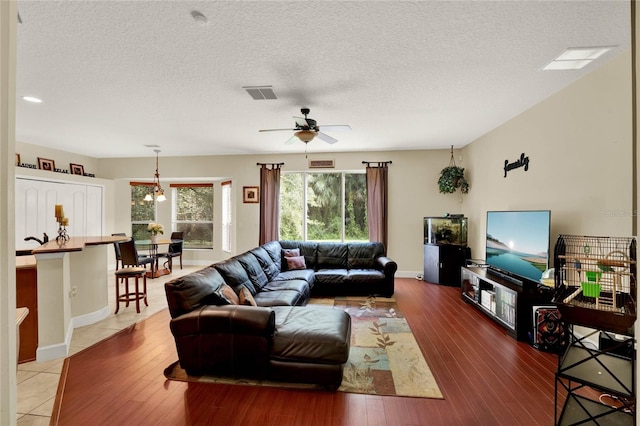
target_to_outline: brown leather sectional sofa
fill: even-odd
[[[342,311],[319,307],[303,307],[312,295],[374,295],[391,296],[397,264],[386,256],[384,246],[379,243],[324,243],[289,241],[273,241],[249,251],[166,283],[165,290],[172,320],[170,326],[175,339],[181,366],[191,375],[206,373],[290,382],[316,383],[335,390],[341,384],[343,367],[348,358],[351,322],[348,314]],[[238,304],[240,300],[253,306]]]

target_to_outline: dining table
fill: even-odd
[[[157,248],[161,245],[167,245],[184,242],[180,239],[158,238],[154,240],[149,239],[143,240],[135,240],[136,247],[139,249],[148,251],[148,256],[154,260],[151,264],[151,271],[147,271],[147,278],[157,278],[171,273],[170,269],[160,265],[158,260],[160,256]]]

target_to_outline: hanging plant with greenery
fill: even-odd
[[[442,170],[438,183],[440,193],[454,193],[459,188],[462,193],[468,193],[469,189],[469,185],[464,176],[464,168],[456,166],[453,153],[453,145],[451,148],[451,157],[449,165]]]

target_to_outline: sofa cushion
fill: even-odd
[[[279,281],[274,281],[269,283],[263,287],[262,292],[279,291],[286,290],[290,290],[298,292],[305,301],[310,297],[311,286],[304,280],[292,279],[293,280]]]
[[[211,266],[174,279],[165,284],[165,291],[169,309],[172,319],[205,305],[215,305],[228,304],[227,301],[222,299],[216,292],[220,290],[221,286],[225,284],[224,277],[212,266]]]
[[[347,269],[376,269],[376,258],[384,255],[384,244],[377,242],[370,242],[368,243],[347,243],[348,256],[347,259]]]
[[[300,255],[300,249],[298,248],[294,248],[296,249],[283,249],[283,254],[285,258],[292,257],[299,257]]]
[[[255,296],[256,290],[242,264],[235,258],[230,258],[218,263],[213,266],[220,272],[226,283],[232,287],[238,295],[243,285],[247,287],[252,294]]]
[[[242,265],[256,290],[260,288],[266,284],[269,280],[257,259],[251,252],[246,252],[242,254],[235,257]]]
[[[257,305],[253,297],[250,292],[247,288],[243,286],[238,296],[239,296],[239,304],[244,305],[253,306],[257,306]]]
[[[348,279],[348,271],[345,269],[322,269],[317,271],[316,271],[314,279],[316,284],[341,284],[345,283]]]
[[[293,270],[282,272],[272,279],[272,281],[305,280],[312,288],[315,281],[315,272],[311,269],[301,269],[297,270]]]
[[[385,277],[384,273],[378,270],[370,269],[352,269],[348,271],[348,281],[355,283],[360,283],[364,284],[379,281],[384,281]]]
[[[317,249],[318,243],[314,242],[304,241],[279,241],[282,248],[281,253],[282,259],[284,258],[284,250],[291,249],[296,249],[296,248],[300,250],[300,255],[305,257],[305,263],[308,267],[306,268],[315,269],[317,262]],[[286,262],[283,260],[281,261],[284,262],[281,269],[283,271],[287,270],[286,266]]]
[[[256,258],[269,282],[280,272],[280,264],[276,265],[271,257],[267,251],[262,247],[257,247],[250,251]]]
[[[318,255],[317,270],[338,268],[347,269],[347,245],[340,243],[319,243],[317,251]]]
[[[273,344],[271,358],[276,360],[297,361],[330,364],[344,364],[348,358],[350,345],[351,321],[350,317],[345,311],[328,308],[308,307],[273,307],[275,314],[275,330],[272,340]]]
[[[305,304],[307,300],[300,292],[295,290],[279,289],[280,290],[265,291],[261,291],[254,296],[255,301],[258,306],[266,307],[283,306],[301,306]]]
[[[291,270],[306,269],[306,265],[305,261],[304,256],[295,256],[291,257],[285,257],[285,259],[287,263],[288,269]]]
[[[215,292],[215,296],[219,297],[221,303],[215,303],[216,298],[215,300],[212,296],[214,295],[209,296],[203,300],[204,304],[214,305],[236,305],[240,304],[239,298],[233,289],[228,284],[223,284],[220,289]]]
[[[266,243],[261,246],[267,253],[273,262],[276,266],[277,271],[281,271],[282,261],[282,247],[278,241],[272,241],[267,243]]]

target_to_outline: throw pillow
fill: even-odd
[[[292,270],[299,269],[306,269],[306,265],[304,256],[297,256],[293,257],[286,257],[288,269]]]
[[[241,305],[257,306],[256,302],[251,293],[244,285],[239,293],[239,301]]]
[[[300,251],[297,247],[296,249],[284,249],[284,255],[286,258],[289,257],[296,257],[300,256]]]
[[[218,294],[228,302],[228,304],[233,305],[238,305],[240,302],[238,296],[229,285],[225,284],[223,284],[218,291]]]

